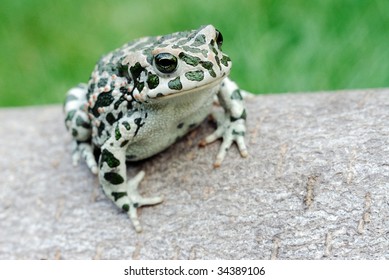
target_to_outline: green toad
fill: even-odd
[[[211,113],[215,96],[225,112],[216,116],[218,126],[215,132],[202,141],[203,146],[220,138],[223,140],[215,161],[214,166],[219,167],[232,143],[236,143],[242,156],[247,157],[247,150],[244,142],[246,113],[242,96],[238,86],[228,78],[231,67],[231,59],[221,51],[223,39],[221,33],[210,24],[195,30],[154,37],[147,37],[130,42],[102,57],[95,67],[87,84],[82,84],[68,91],[65,103],[65,123],[74,140],[73,160],[75,165],[82,156],[92,173],[97,174],[104,192],[118,207],[128,213],[136,230],[141,232],[141,226],[137,216],[137,208],[146,205],[153,205],[162,202],[163,198],[159,196],[146,198],[139,194],[137,188],[144,175],[143,171],[128,181],[126,171],[126,162],[138,161],[153,156],[173,144],[176,140],[195,128]]]

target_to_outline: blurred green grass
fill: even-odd
[[[195,28],[204,24],[212,23],[224,34],[224,50],[233,60],[232,78],[243,88],[256,93],[268,93],[382,87],[389,87],[389,0],[322,0],[312,1],[292,0],[288,1],[254,0],[196,0],[189,1],[166,0],[131,1],[107,0],[98,1],[86,0],[51,1],[47,0],[2,0],[0,4],[0,79],[0,106],[12,106],[61,103],[68,88],[80,82],[86,82],[95,63],[101,55],[133,39],[148,35],[157,35]]]

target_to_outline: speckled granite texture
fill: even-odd
[[[165,196],[165,202],[157,206],[141,208],[139,214],[144,231],[137,235],[126,215],[122,213],[102,194],[96,177],[92,175],[83,163],[77,169],[71,165],[70,139],[63,125],[62,107],[58,106],[0,109],[0,259],[389,259],[389,89],[304,94],[264,95],[248,100],[248,125],[247,142],[251,156],[246,159],[240,157],[235,146],[231,149],[220,169],[213,169],[212,164],[220,142],[204,148],[198,148],[198,142],[212,130],[212,123],[206,122],[198,129],[159,155],[127,168],[131,177],[143,168],[147,175],[140,186],[144,195],[160,194]]]

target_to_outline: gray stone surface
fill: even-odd
[[[139,216],[145,231],[137,235],[126,215],[122,213],[102,194],[96,177],[92,175],[83,163],[77,169],[71,165],[70,138],[65,131],[61,107],[57,106],[4,109],[0,109],[0,259],[389,259],[389,89],[306,94],[261,95],[248,101],[248,127],[247,142],[251,156],[243,160],[233,146],[220,169],[213,169],[212,165],[219,143],[203,148],[197,146],[198,141],[212,130],[212,124],[206,122],[198,129],[164,152],[146,161],[134,165],[127,170],[131,176],[143,168],[147,175],[141,185],[141,192],[146,195],[163,194],[166,201],[161,205],[139,209]]]

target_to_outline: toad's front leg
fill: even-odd
[[[237,145],[242,157],[247,157],[248,154],[244,139],[246,130],[246,111],[243,98],[235,82],[231,81],[229,78],[225,78],[218,94],[218,99],[224,110],[224,113],[215,114],[213,115],[217,123],[217,127],[216,131],[204,139],[200,144],[203,146],[216,140],[222,137],[222,142],[213,167],[219,167],[224,159],[227,152],[234,141]]]
[[[119,208],[128,213],[129,216],[137,232],[142,230],[137,214],[137,208],[146,205],[152,205],[157,204],[163,201],[163,198],[158,196],[157,197],[145,198],[140,195],[137,189],[140,182],[144,176],[144,172],[142,171],[137,174],[133,179],[127,181],[126,168],[126,150],[134,135],[137,126],[134,122],[132,118],[122,118],[117,124],[110,138],[105,142],[101,148],[101,153],[99,161],[99,180],[105,193]]]

